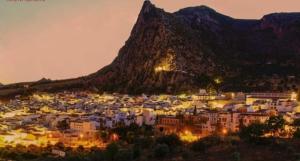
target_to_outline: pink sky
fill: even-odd
[[[67,0],[45,0],[45,2],[8,2],[4,0],[0,2],[0,35],[0,82],[8,83],[39,80],[43,77],[54,79],[60,79],[76,77],[88,74],[98,70],[112,61],[129,36],[131,29],[135,22],[143,1],[141,0],[75,0],[71,2]],[[285,1],[280,0],[151,0],[158,7],[163,8],[167,11],[172,12],[184,7],[202,5],[207,5],[224,14],[237,18],[260,18],[265,14],[273,12],[292,12],[300,11],[300,0],[294,0]]]

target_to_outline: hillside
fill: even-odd
[[[161,9],[157,8],[149,1],[145,1],[136,23],[129,38],[121,49],[118,56],[111,65],[90,76],[92,84],[103,90],[107,91],[131,92],[135,93],[146,92],[175,92],[197,90],[200,88],[214,87],[223,90],[256,91],[271,91],[296,90],[299,80],[299,74],[300,42],[299,38],[300,34],[300,13],[278,13],[266,15],[261,20],[241,20],[232,18],[221,14],[206,6],[193,7],[182,9],[174,13],[168,13]]]

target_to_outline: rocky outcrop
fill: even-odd
[[[209,74],[214,73],[215,69],[215,65],[209,56],[205,57],[204,53],[210,54],[209,50],[205,48],[197,38],[192,29],[186,28],[186,24],[179,19],[174,15],[157,8],[147,0],[145,2],[129,39],[119,53],[118,57],[114,60],[112,64],[92,75],[90,82],[102,90],[108,91],[129,92],[137,93],[142,92],[174,92],[188,90],[193,86],[199,86],[195,78],[200,74],[204,73]]]

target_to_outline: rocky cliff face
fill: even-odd
[[[216,68],[214,62],[209,55],[214,55],[207,49],[205,49],[204,45],[200,42],[191,28],[187,28],[185,23],[174,14],[167,13],[162,10],[157,8],[147,0],[145,2],[130,36],[124,47],[120,51],[118,57],[114,60],[112,64],[108,66],[91,76],[91,83],[102,90],[109,90],[121,92],[157,92],[189,90],[192,86],[197,86],[196,77],[202,73],[211,74],[215,72]]]
[[[108,66],[94,74],[89,76],[89,82],[101,90],[110,91],[139,93],[140,92],[175,92],[196,90],[202,88],[214,87],[223,90],[283,90],[297,88],[299,72],[300,42],[300,13],[282,13],[272,14],[265,16],[260,20],[243,20],[235,19],[221,14],[205,6],[193,7],[182,9],[174,13],[168,13],[161,9],[157,8],[149,1],[145,1],[136,23],[129,38],[121,49],[117,58]],[[294,84],[286,87],[281,87],[279,82],[287,81],[288,77],[293,77]]]
[[[206,6],[193,7],[182,9],[174,13],[169,13],[154,6],[151,2],[146,0],[143,6],[129,38],[120,50],[118,55],[112,63],[97,72],[85,77],[74,79],[58,81],[47,81],[26,83],[26,89],[23,84],[18,84],[0,87],[0,97],[3,91],[8,91],[12,94],[30,91],[52,91],[64,89],[95,89],[103,91],[130,93],[157,93],[162,92],[175,93],[185,91],[196,91],[201,88],[217,89],[227,91],[274,91],[297,90],[300,80],[300,13],[278,13],[266,15],[261,20],[247,20],[235,19],[221,14]]]

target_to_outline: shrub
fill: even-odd
[[[240,161],[240,153],[238,152],[234,152],[232,155],[232,157],[233,161]]]
[[[138,148],[146,149],[152,146],[154,142],[154,139],[150,137],[145,137],[141,138],[135,139],[134,145],[140,147]]]
[[[132,151],[133,155],[132,153],[133,157],[133,159],[136,159],[140,157],[141,153],[140,147],[136,145],[134,145]]]
[[[133,160],[133,154],[131,150],[121,150],[123,151],[119,151],[116,156],[115,160],[118,161],[129,161]]]
[[[264,124],[258,123],[253,123],[246,127],[242,127],[239,134],[241,138],[246,140],[247,141],[255,141],[259,140],[260,137],[263,136],[266,130],[266,126]]]
[[[155,157],[159,158],[163,158],[167,156],[170,151],[169,146],[166,144],[158,144],[154,149],[154,153]]]
[[[216,136],[208,136],[210,137],[206,137],[197,141],[193,143],[192,143],[191,147],[193,151],[196,151],[201,152],[206,151],[204,150],[213,146],[219,145],[222,141],[221,141],[220,137]]]
[[[173,134],[169,135],[162,136],[157,138],[156,141],[159,144],[165,144],[169,146],[169,147],[173,149],[174,148],[178,147],[178,146],[182,145],[182,143],[177,135]]]
[[[187,160],[191,158],[191,152],[187,150],[186,150],[182,152],[182,158],[185,160]]]
[[[300,119],[295,119],[293,122],[293,126],[300,127]]]
[[[300,129],[298,127],[297,130],[294,132],[293,137],[294,138],[300,139]]]
[[[119,147],[116,143],[113,143],[109,144],[106,148],[105,153],[107,160],[111,160],[112,161],[114,160],[116,156],[119,151]]]
[[[273,135],[273,136],[278,132],[282,130],[283,130],[285,123],[285,121],[283,117],[281,116],[272,116],[267,120],[266,125],[267,123],[267,130],[271,132]]]

